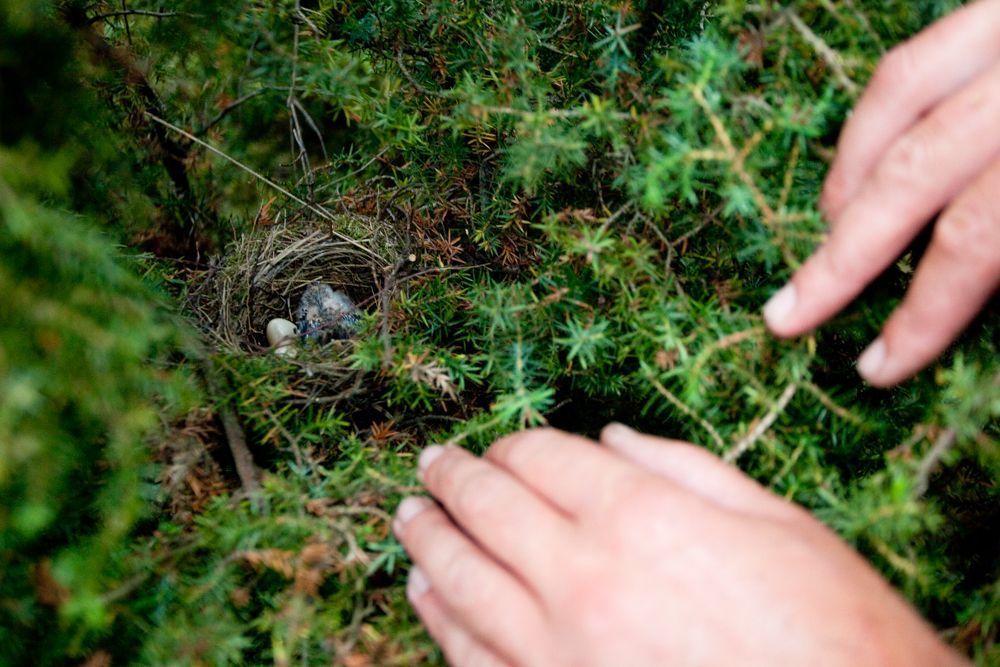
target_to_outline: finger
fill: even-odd
[[[435,591],[430,590],[426,577],[416,565],[411,571],[407,589],[407,594],[418,615],[429,633],[440,646],[446,657],[449,664],[455,667],[505,667],[509,664],[498,656],[467,632],[441,601]]]
[[[458,529],[443,511],[427,498],[410,497],[401,503],[393,525],[397,536],[418,567],[424,589],[430,586],[454,619],[481,644],[519,664],[526,664],[525,647],[542,645],[538,634],[543,626],[541,606],[520,581],[494,561]]]
[[[794,276],[790,287],[781,291],[765,305],[764,313],[769,327],[779,336],[793,336],[808,330],[830,317],[860,293],[866,284],[893,262],[930,218],[971,184],[1000,154],[1000,76],[999,63],[936,109],[890,149],[860,193],[844,211],[826,244],[817,251]]]
[[[457,525],[495,559],[536,590],[558,569],[561,556],[573,541],[572,524],[553,507],[531,491],[507,471],[460,448],[435,446],[425,450],[420,456],[420,475],[429,492],[438,500]]]
[[[835,220],[860,190],[882,154],[912,125],[931,108],[960,89],[1000,59],[1000,42],[997,31],[1000,20],[1000,0],[985,0],[956,11],[906,43],[893,49],[881,62],[871,82],[842,131],[836,158],[825,183],[820,205],[830,220]]]
[[[989,300],[1000,285],[1000,160],[997,160],[970,188],[957,198],[938,220],[929,247],[920,263],[905,299],[886,324],[881,337],[872,344],[859,360],[858,370],[869,383],[878,386],[888,386],[904,380],[934,360],[963,330]]]
[[[548,428],[517,432],[496,442],[486,453],[486,458],[509,471],[539,495],[571,517],[609,506],[612,498],[622,495],[626,490],[635,485],[636,478],[643,473],[588,439]]]
[[[796,506],[773,494],[733,466],[727,464],[703,448],[681,441],[665,439],[641,434],[621,424],[610,424],[601,431],[600,442],[630,461],[723,508],[780,520],[802,519],[804,513]]]

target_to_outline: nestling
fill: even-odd
[[[312,284],[303,292],[297,312],[297,326],[300,337],[305,341],[314,341],[322,343],[332,340],[344,340],[353,337],[356,333],[360,324],[360,317],[356,306],[349,296],[339,290],[334,290],[329,284]]]

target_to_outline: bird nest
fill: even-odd
[[[311,285],[326,284],[349,295],[360,312],[375,312],[382,302],[380,295],[392,266],[401,252],[398,237],[390,223],[373,218],[350,214],[328,221],[292,221],[261,227],[244,235],[234,243],[192,289],[191,303],[202,328],[218,349],[231,353],[254,355],[273,355],[265,334],[268,322],[274,318],[296,319],[296,311],[303,294]],[[300,365],[309,381],[311,398],[327,397],[344,390],[345,385],[361,382],[347,361],[352,342],[348,340],[322,344],[297,344],[296,354],[283,356],[283,363]]]

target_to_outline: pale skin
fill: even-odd
[[[826,180],[820,205],[832,227],[827,241],[796,273],[791,282],[770,300],[763,311],[770,330],[783,338],[805,333],[828,319],[857,297],[867,284],[892,263],[939,212],[928,249],[917,268],[906,297],[859,360],[858,371],[873,386],[890,386],[906,379],[933,361],[962,331],[997,291],[1000,275],[1000,0],[981,0],[952,14],[886,55],[842,132],[835,161]]]
[[[420,456],[420,477],[432,498],[409,497],[399,507],[393,529],[414,561],[406,593],[450,663],[458,667],[602,667],[716,665],[966,665],[867,563],[811,516],[695,445],[642,435],[618,424],[604,429],[598,443],[547,428],[513,435],[496,442],[481,459],[456,447],[430,447]],[[982,0],[958,11],[888,55],[844,129],[820,204],[832,225],[828,240],[765,306],[765,321],[777,336],[796,336],[818,326],[856,297],[938,213],[931,244],[917,268],[907,296],[858,363],[858,370],[871,385],[888,386],[901,382],[932,362],[961,332],[997,291],[1000,273],[1000,0]]]
[[[550,429],[527,431],[497,441],[481,459],[458,447],[431,447],[420,456],[420,477],[435,500],[413,497],[401,503],[393,528],[414,561],[407,592],[418,614],[452,665],[459,667],[629,667],[707,665],[938,666],[962,664],[896,593],[854,552],[804,510],[778,497],[698,446],[638,434],[619,424],[605,428],[599,443]]]

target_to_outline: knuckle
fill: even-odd
[[[431,465],[423,474],[426,486],[431,489],[446,488],[454,476],[454,472],[457,466],[461,465],[463,461],[462,452],[446,447],[445,452],[436,460]]]
[[[897,310],[884,329],[884,334],[894,355],[904,355],[909,358],[930,358],[939,352],[942,346],[937,336],[927,334],[940,328],[940,312],[936,309],[928,309],[907,299]]]
[[[496,656],[471,640],[466,643],[464,654],[462,659],[456,663],[456,667],[503,667],[504,663]]]
[[[936,247],[950,257],[963,259],[963,263],[971,264],[970,268],[981,267],[985,270],[995,270],[1000,260],[1000,221],[992,205],[971,201],[958,204],[942,216],[935,227],[933,241]]]
[[[406,529],[401,536],[401,540],[408,552],[418,559],[423,560],[438,557],[442,549],[442,537],[449,530],[448,521],[440,510],[430,509],[415,517],[407,524]]]
[[[855,250],[843,244],[828,243],[821,248],[816,255],[818,262],[817,268],[828,277],[838,280],[858,275],[864,267],[864,261],[861,254]]]
[[[824,184],[820,202],[820,207],[824,215],[829,219],[835,217],[842,208],[850,195],[850,184],[846,175],[840,169],[834,168],[829,174]]]
[[[524,431],[504,437],[493,444],[488,450],[487,458],[497,461],[514,463],[524,458],[533,456],[545,443],[550,441],[561,432],[549,427],[543,427]]]
[[[485,608],[489,608],[494,595],[490,581],[483,574],[479,557],[468,549],[462,549],[454,552],[447,562],[447,567],[443,570],[442,592],[450,604],[464,612],[481,612]]]
[[[613,533],[627,541],[649,529],[644,517],[652,513],[656,515],[661,511],[665,496],[663,484],[656,478],[633,474],[624,476],[609,489],[603,514],[606,526],[610,526]]]
[[[901,88],[907,88],[916,81],[918,69],[918,60],[913,47],[908,44],[903,44],[892,49],[884,56],[876,69],[872,79],[871,86],[872,90],[879,94],[892,95],[898,95]]]
[[[897,140],[888,150],[876,169],[876,181],[897,187],[901,184],[909,186],[919,186],[933,170],[930,167],[930,155],[929,144],[924,137],[917,133],[910,133]]]
[[[455,484],[453,495],[453,508],[455,512],[467,520],[472,521],[485,520],[495,512],[496,508],[501,506],[499,502],[503,495],[503,481],[491,470],[485,469],[469,473]]]

